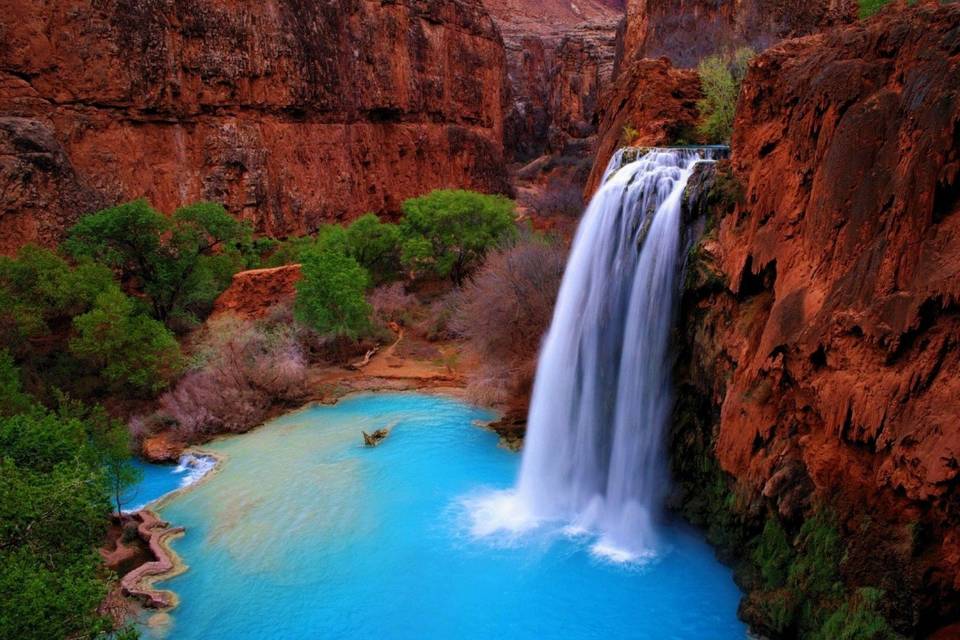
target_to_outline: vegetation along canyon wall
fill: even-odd
[[[689,215],[705,214],[707,232],[691,252],[680,332],[679,391],[672,454],[679,484],[678,505],[737,563],[739,579],[748,592],[740,615],[771,637],[892,637],[893,631],[924,637],[956,619],[960,605],[960,556],[957,503],[960,370],[958,295],[960,260],[960,6],[932,4],[889,11],[867,21],[781,44],[754,59],[741,90],[730,161],[694,188]],[[839,635],[856,615],[887,630],[884,635]],[[957,637],[955,627],[937,637]]]

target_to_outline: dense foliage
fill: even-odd
[[[367,271],[353,258],[334,248],[316,248],[301,255],[302,277],[297,284],[297,295],[295,309],[295,318],[320,333],[346,336],[356,338],[369,328],[371,309],[364,296],[370,281]]]
[[[180,208],[169,218],[156,211],[145,200],[137,200],[85,216],[71,229],[65,247],[74,258],[89,258],[117,270],[124,285],[134,287],[144,294],[154,318],[177,330],[188,329],[211,310],[214,299],[229,284],[232,274],[246,263],[245,251],[250,251],[250,229],[230,216],[220,205],[202,202]]]
[[[730,59],[720,55],[710,56],[702,60],[698,68],[703,94],[703,98],[697,103],[701,119],[698,127],[698,133],[711,143],[727,143],[731,137],[741,82],[745,76],[750,61],[755,55],[753,51],[747,48],[738,49]]]
[[[4,596],[0,612],[0,637],[25,639],[96,638],[112,630],[113,622],[96,612],[107,591],[106,574],[94,549],[104,533],[112,497],[136,478],[130,466],[126,428],[99,410],[88,411],[81,405],[62,398],[60,411],[55,413],[33,404],[18,385],[18,374],[10,357],[0,352],[0,408],[0,520],[0,593]]]
[[[513,202],[501,196],[491,196],[462,190],[439,190],[418,198],[409,199],[403,203],[404,218],[400,224],[403,241],[401,258],[405,267],[413,273],[427,273],[440,277],[448,277],[457,285],[462,284],[468,273],[479,265],[487,251],[501,243],[514,237],[516,233]]]
[[[83,257],[73,266],[52,251],[26,245],[15,258],[0,257],[0,348],[6,348],[26,374],[31,392],[49,403],[58,388],[82,397],[92,396],[104,391],[148,395],[164,387],[177,370],[180,349],[167,327],[149,317],[140,302],[122,292],[110,269]]]

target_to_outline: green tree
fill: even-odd
[[[4,349],[0,349],[0,417],[9,416],[28,411],[32,406],[32,401],[30,397],[23,393],[19,369],[16,366],[9,352]]]
[[[8,348],[15,357],[22,357],[33,347],[32,342],[41,341],[74,316],[90,309],[98,294],[117,286],[109,268],[84,260],[73,267],[51,251],[28,244],[20,250],[15,258],[0,257],[0,343]]]
[[[365,298],[365,292],[371,282],[368,273],[352,258],[332,247],[307,251],[301,257],[302,277],[297,284],[297,295],[295,303],[295,318],[321,333],[345,336],[355,338],[369,328],[371,309]]]
[[[213,300],[229,283],[233,273],[245,265],[244,249],[252,246],[249,226],[232,218],[219,204],[202,202],[179,208],[169,220],[143,200],[136,200],[83,217],[70,231],[64,248],[75,257],[87,257],[117,270],[124,285],[142,290],[150,304],[153,317],[179,329],[188,328],[211,309]]]
[[[712,143],[728,143],[732,135],[737,103],[741,84],[751,60],[755,55],[753,51],[747,48],[743,48],[736,51],[730,59],[716,54],[703,59],[698,68],[703,96],[697,103],[701,118],[698,127],[698,133]]]
[[[368,213],[354,221],[347,229],[345,238],[347,254],[354,258],[359,264],[369,271],[375,281],[381,283],[396,278],[400,271],[400,230],[397,225],[383,222],[374,214]]]
[[[98,295],[94,309],[75,318],[73,324],[77,334],[70,342],[70,351],[81,360],[99,369],[105,380],[116,390],[128,389],[140,394],[154,394],[166,387],[172,377],[179,372],[182,363],[179,346],[175,338],[163,324],[144,315],[136,313],[134,302],[121,292],[114,290]]]
[[[26,413],[0,418],[0,585],[3,601],[0,611],[0,637],[29,639],[66,638],[95,638],[111,629],[111,623],[96,612],[106,592],[102,569],[94,549],[103,536],[109,510],[107,477],[100,464],[103,454],[99,449],[92,424],[71,416],[60,416],[35,407]]]
[[[424,272],[440,277],[450,277],[456,285],[461,285],[464,279],[482,260],[487,251],[502,242],[516,236],[513,201],[501,196],[492,196],[463,190],[439,190],[422,197],[406,200],[403,204],[404,218],[400,225],[402,244],[401,259],[405,267],[414,272]]]

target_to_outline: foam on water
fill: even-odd
[[[163,465],[151,464],[137,460],[133,463],[142,475],[141,481],[134,487],[125,492],[121,499],[124,512],[133,512],[147,507],[173,492],[190,486],[198,482],[216,467],[217,460],[210,456],[191,454],[183,454],[176,465]]]

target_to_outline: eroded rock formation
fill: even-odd
[[[303,233],[323,222],[364,213],[396,211],[403,199],[437,187],[463,187],[489,191],[509,190],[502,164],[504,55],[500,34],[479,0],[330,0],[322,2],[279,0],[25,1],[1,0],[0,17],[0,251],[9,252],[28,240],[51,244],[78,215],[103,205],[143,195],[164,211],[200,197],[221,202],[233,213],[272,234]]]
[[[707,400],[681,403],[674,443],[676,466],[693,512],[704,509],[711,492],[686,483],[693,477],[703,487],[706,479],[681,457],[696,458],[698,447],[731,478],[731,504],[748,534],[765,512],[793,532],[814,513],[833,513],[844,546],[838,572],[847,588],[876,587],[886,594],[881,611],[900,631],[925,634],[960,615],[960,517],[957,488],[960,483],[960,18],[960,5],[933,5],[887,12],[869,21],[781,44],[756,59],[743,86],[729,170],[723,169],[712,187],[712,229],[693,252],[683,317],[685,354],[680,363],[682,396]],[[751,622],[764,624],[765,602],[753,598],[742,611]]]

